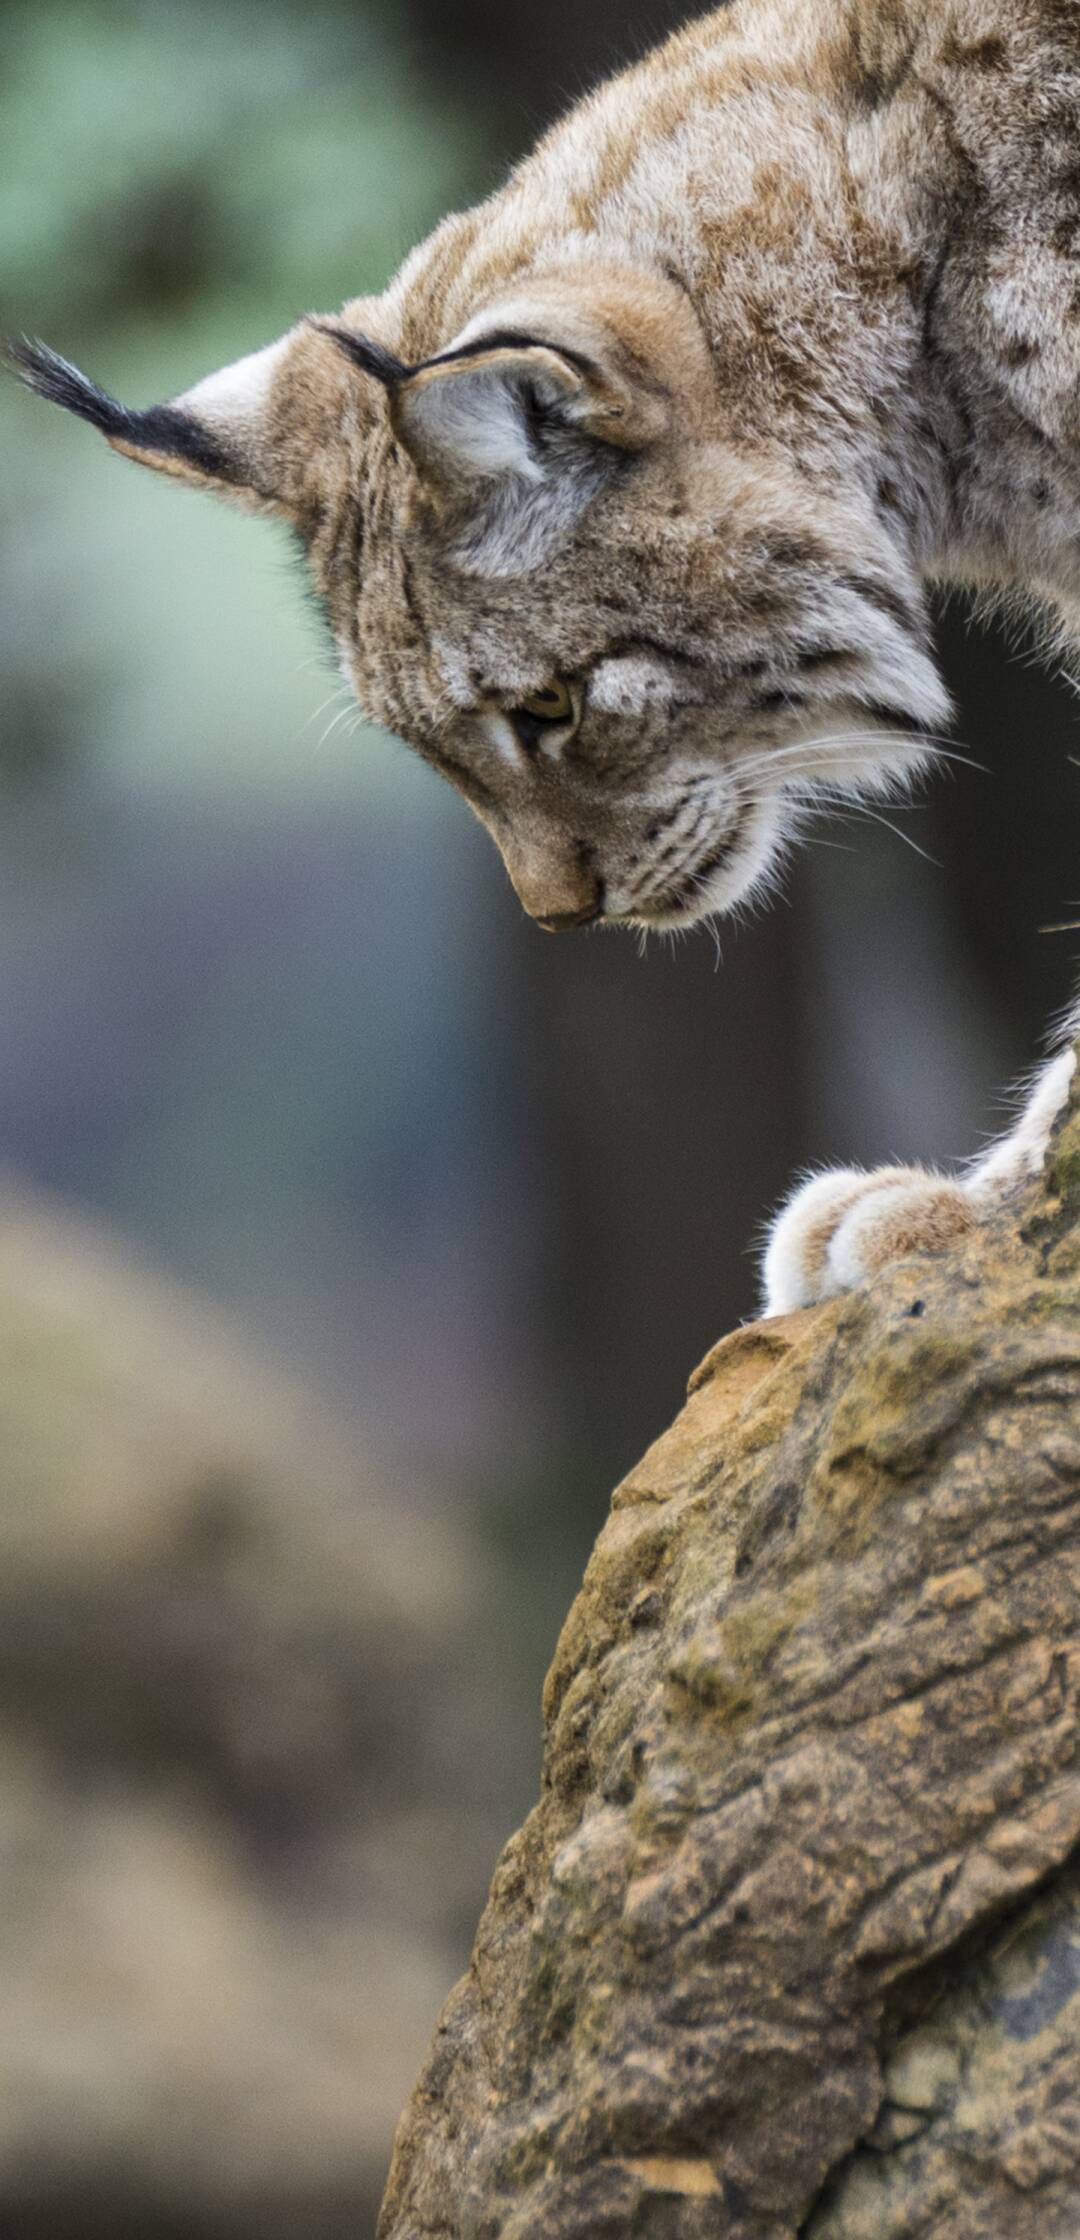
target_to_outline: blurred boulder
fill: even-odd
[[[244,1350],[209,1311],[133,1269],[91,1232],[9,1188],[0,1212],[0,2229],[45,2239],[329,2240],[370,2230],[395,2116],[458,1958],[456,1932],[495,1840],[468,1756],[476,1561],[414,1498],[407,1507],[321,1406]]]

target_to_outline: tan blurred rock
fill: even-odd
[[[10,1190],[0,1202],[0,2230],[61,2240],[168,2235],[179,2240],[329,2240],[370,2230],[396,2115],[453,1969],[461,1893],[481,1885],[493,1834],[447,1741],[447,1704],[468,1691],[469,1638],[476,1625],[476,1558],[421,1504],[403,1505],[355,1440],[204,1308],[131,1268],[92,1232]]]
[[[863,1293],[802,1315],[737,1332],[707,1358],[680,1419],[619,1490],[557,1652],[546,1691],[547,1744],[541,1801],[501,1859],[468,1974],[451,1998],[399,2134],[379,2240],[930,2240],[1077,2240],[1080,2211],[1080,1110],[1071,1111],[1045,1176],[952,1255],[898,1265]]]

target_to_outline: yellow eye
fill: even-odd
[[[574,720],[574,702],[569,687],[564,683],[558,682],[525,697],[512,714],[529,717],[533,722],[556,725],[562,725]]]

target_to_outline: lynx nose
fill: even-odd
[[[600,902],[599,897],[591,903],[581,908],[537,917],[536,922],[543,930],[553,933],[582,926],[595,921],[600,915]]]
[[[586,925],[602,915],[605,884],[588,859],[585,847],[557,851],[534,849],[529,860],[523,851],[505,855],[512,882],[524,908],[543,930],[556,932]]]

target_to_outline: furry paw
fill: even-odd
[[[830,1171],[801,1186],[775,1220],[763,1260],[765,1314],[781,1314],[834,1296],[857,1285],[890,1261],[912,1254],[941,1252],[976,1225],[979,1210],[963,1186],[928,1170],[911,1167]]]

